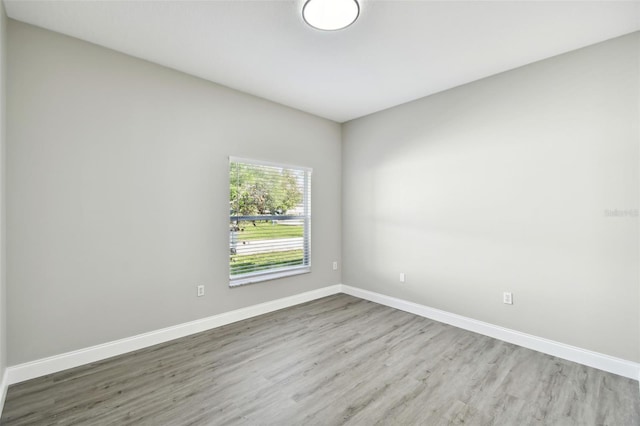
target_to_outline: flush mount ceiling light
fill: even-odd
[[[357,0],[307,0],[303,7],[302,14],[305,22],[316,29],[325,30],[337,30],[342,29],[352,24],[358,18],[360,10],[359,4]]]

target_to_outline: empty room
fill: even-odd
[[[640,1],[213,0],[0,0],[0,425],[558,425],[640,426]]]

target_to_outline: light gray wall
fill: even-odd
[[[6,322],[7,318],[6,287],[6,231],[5,220],[6,216],[5,211],[5,174],[6,170],[5,165],[6,115],[5,111],[6,103],[6,52],[7,30],[7,17],[4,8],[4,4],[0,1],[0,380],[4,375],[5,369],[7,365],[7,348],[6,339],[7,331]]]
[[[362,118],[343,125],[343,282],[509,328],[629,360],[640,361],[638,241],[639,147],[639,37],[637,33],[524,67]],[[607,209],[629,210],[626,217],[605,217]],[[502,291],[513,291],[514,305],[502,304]],[[406,272],[407,283],[399,284],[398,273]]]
[[[341,216],[341,130],[340,125],[106,49],[14,21],[9,21],[7,182],[9,366],[339,283],[342,277],[332,269],[332,260],[340,260]],[[228,155],[313,167],[312,274],[232,289],[228,289]],[[197,284],[206,284],[206,297],[196,298]]]

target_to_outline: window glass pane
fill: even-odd
[[[230,285],[237,285],[269,279],[291,274],[309,272],[310,264],[310,191],[311,169],[292,166],[285,166],[232,158],[230,162],[230,192],[229,253]]]

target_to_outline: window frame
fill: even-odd
[[[241,157],[229,156],[229,171],[228,175],[229,179],[229,189],[230,191],[232,181],[231,168],[233,163],[237,163],[254,166],[272,167],[286,169],[304,173],[303,192],[303,199],[300,205],[303,207],[303,215],[265,215],[243,216],[229,214],[229,220],[230,224],[235,218],[244,218],[240,220],[274,220],[299,219],[303,219],[303,264],[299,265],[277,268],[250,273],[232,276],[230,262],[228,262],[229,272],[229,286],[230,288],[303,274],[311,273],[311,205],[312,177],[313,169],[310,167],[279,163]],[[231,242],[229,242],[229,253],[231,248]]]

